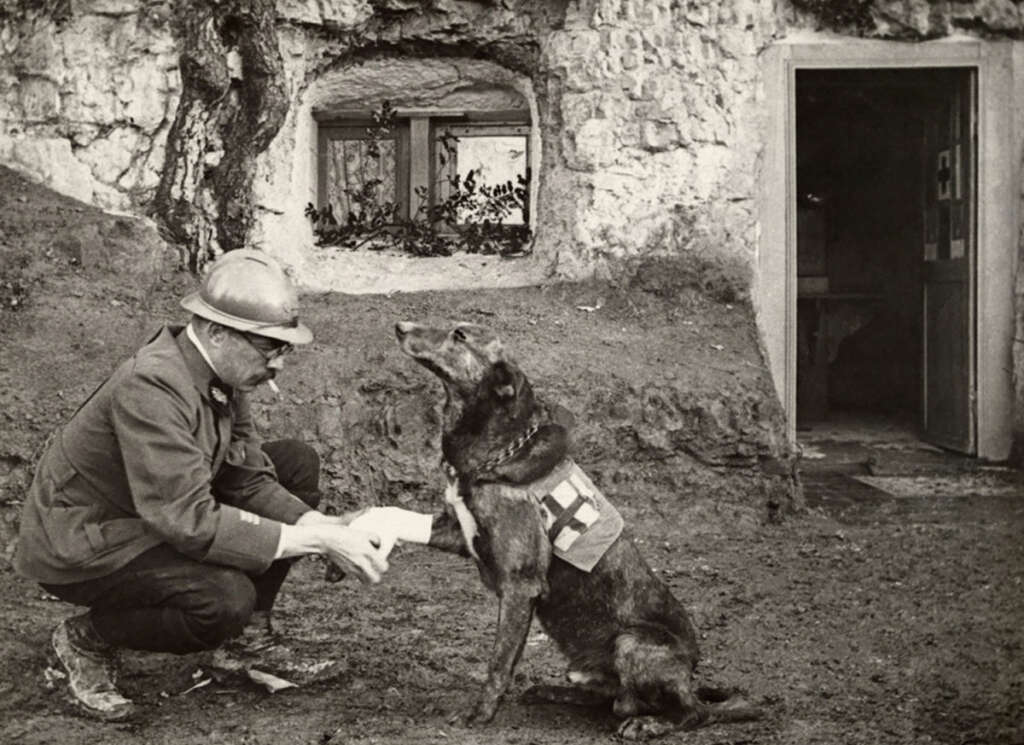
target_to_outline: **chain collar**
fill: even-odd
[[[510,459],[520,451],[542,426],[542,421],[532,421],[530,426],[499,452],[489,458],[474,470],[478,473],[488,471]],[[447,461],[442,458],[442,466],[448,479],[453,482],[457,477],[457,470]]]

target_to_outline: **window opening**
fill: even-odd
[[[398,123],[390,132],[378,131],[370,121],[360,126],[326,126],[320,128],[319,167],[319,203],[338,223],[345,223],[360,210],[360,202],[372,194],[381,202],[394,204],[397,208],[396,218],[408,216],[408,192],[407,169],[403,167],[408,147],[408,131]]]
[[[437,122],[435,126],[434,145],[438,174],[438,193],[435,198],[439,201],[449,198],[454,188],[466,184],[467,180],[477,188],[492,188],[504,193],[508,190],[522,189],[522,199],[510,199],[490,206],[462,204],[456,210],[457,224],[465,224],[481,219],[495,219],[506,225],[527,225],[529,221],[529,193],[527,188],[529,177],[529,126],[524,124],[456,124]]]
[[[313,222],[318,245],[342,248],[394,248],[418,255],[448,255],[455,250],[511,256],[526,253],[530,242],[530,126],[526,112],[466,112],[436,111],[398,112],[386,102],[378,112],[319,115],[318,160],[318,205],[307,205],[306,213]]]

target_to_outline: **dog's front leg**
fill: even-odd
[[[467,547],[459,521],[451,511],[447,509],[434,516],[428,546],[466,557],[471,557],[470,551]]]
[[[489,722],[494,716],[503,695],[511,682],[512,674],[524,648],[532,618],[536,599],[536,590],[526,583],[502,587],[500,598],[498,626],[490,660],[487,680],[467,720],[467,724]]]

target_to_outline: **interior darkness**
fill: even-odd
[[[797,72],[798,306],[798,417],[804,422],[826,420],[842,412],[899,418],[915,424],[920,420],[921,408],[923,203],[925,182],[924,113],[956,71],[931,69],[873,70],[802,70]]]

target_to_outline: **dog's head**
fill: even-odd
[[[516,483],[528,481],[546,472],[565,455],[568,445],[568,427],[561,424],[544,403],[536,399],[529,381],[512,359],[494,333],[478,325],[461,322],[448,328],[437,328],[401,321],[396,326],[396,335],[403,351],[440,378],[447,392],[443,416],[442,449],[445,459],[461,473],[499,472],[503,479]],[[499,465],[489,470],[488,464],[524,435],[529,440]]]
[[[495,334],[482,326],[470,323],[457,323],[449,328],[432,327],[403,321],[396,324],[395,331],[402,351],[439,377],[450,395],[463,400],[468,399],[479,387],[486,375],[491,374],[496,364],[507,361],[503,345]]]

